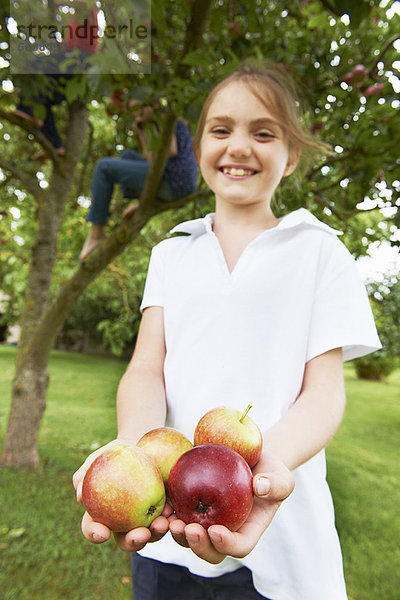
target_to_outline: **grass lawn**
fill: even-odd
[[[48,396],[48,404],[40,434],[40,452],[43,465],[39,473],[0,469],[0,581],[1,599],[9,600],[126,600],[131,598],[129,556],[117,549],[113,541],[94,547],[84,539],[79,528],[82,507],[76,503],[71,478],[74,471],[93,448],[106,442],[115,435],[114,405],[116,388],[126,365],[122,361],[54,351],[50,365],[51,381]],[[399,600],[400,524],[398,509],[400,502],[400,475],[398,463],[398,450],[400,446],[400,370],[393,374],[386,383],[363,382],[356,379],[351,366],[345,366],[348,407],[342,428],[328,449],[328,475],[335,502],[338,529],[341,537],[350,600]],[[5,432],[10,400],[10,387],[14,366],[15,348],[0,346],[0,442]]]

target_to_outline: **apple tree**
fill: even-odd
[[[5,67],[0,106],[4,152],[0,155],[1,184],[4,200],[0,212],[0,232],[5,242],[1,247],[0,268],[21,327],[10,414],[1,460],[3,465],[37,468],[39,461],[37,438],[46,398],[49,354],[59,329],[86,289],[95,290],[98,275],[140,269],[143,283],[148,247],[162,237],[176,221],[203,215],[213,207],[209,193],[200,186],[198,194],[166,207],[155,202],[155,194],[162,174],[176,117],[185,117],[194,128],[203,101],[215,82],[245,59],[268,60],[294,75],[306,101],[308,127],[331,145],[334,151],[303,167],[304,180],[292,180],[275,199],[277,214],[305,206],[345,233],[345,241],[356,256],[365,253],[371,241],[386,240],[398,245],[399,203],[398,157],[395,152],[400,138],[398,87],[399,16],[394,1],[357,2],[296,0],[286,7],[274,1],[256,1],[250,6],[238,0],[152,0],[151,74],[113,74],[111,61],[108,75],[74,75],[66,85],[66,101],[56,112],[65,138],[66,156],[61,158],[33,124],[23,122],[10,111],[16,104],[16,86],[33,98],[39,87],[47,85],[44,76],[17,78]],[[130,114],[118,104],[129,96],[148,103],[160,98],[166,110],[159,117],[159,133],[148,129],[148,143],[155,157],[138,208],[130,222],[122,222],[118,211],[112,216],[110,236],[81,264],[76,260],[85,235],[84,218],[85,208],[77,198],[87,197],[95,159],[113,154],[130,143]],[[2,24],[0,48],[7,66],[9,39],[6,14]],[[43,148],[51,159],[39,167],[30,160],[34,149]],[[111,340],[120,338],[124,326],[136,326],[128,319],[118,328],[104,327]],[[139,239],[144,251],[134,263],[127,251]],[[104,109],[112,92],[115,104],[107,113]],[[103,2],[106,12],[112,3]]]
[[[79,158],[84,150],[88,119],[88,105],[94,94],[90,78],[78,74],[68,81],[65,91],[67,102],[67,121],[65,129],[66,157],[60,157],[52,146],[33,124],[16,116],[10,111],[2,109],[0,114],[7,123],[5,131],[6,140],[14,134],[14,127],[28,134],[26,153],[12,156],[3,155],[0,160],[0,167],[8,181],[17,182],[29,196],[34,208],[36,226],[32,242],[23,309],[20,318],[21,335],[19,340],[10,416],[1,459],[3,465],[37,467],[39,463],[37,436],[44,409],[48,382],[48,359],[56,333],[83,290],[132,240],[152,216],[166,207],[156,203],[155,198],[166,160],[176,118],[175,92],[165,94],[167,106],[160,133],[160,140],[141,199],[140,207],[129,223],[120,224],[104,244],[79,266],[52,296],[51,287],[57,256],[57,246],[66,204],[77,173]],[[195,0],[191,5],[191,10],[184,11],[173,26],[180,28],[180,37],[174,36],[175,60],[170,66],[169,76],[173,82],[183,81],[189,74],[183,58],[200,44],[211,0]],[[26,160],[33,142],[37,142],[51,158],[51,165],[45,185],[40,185],[43,180],[37,176],[37,169]],[[162,93],[162,78],[156,75],[153,79],[153,86],[141,92],[148,96]],[[46,85],[45,77],[38,76],[38,87]],[[29,94],[29,81],[18,80]],[[141,85],[140,76],[131,76],[137,86]]]

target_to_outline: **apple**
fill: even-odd
[[[150,455],[159,469],[163,478],[165,484],[167,487],[169,474],[172,467],[183,453],[192,448],[193,444],[179,431],[170,427],[161,427],[152,430],[143,435],[137,443],[137,446],[142,448],[146,453]]]
[[[368,74],[368,69],[362,64],[356,64],[354,67],[352,72],[354,81],[359,81],[365,79],[365,78]]]
[[[368,73],[368,69],[362,64],[356,64],[352,71],[346,74],[343,79],[346,83],[357,82],[361,82],[367,77]]]
[[[225,446],[214,444],[199,445],[183,454],[178,460],[171,470],[168,483],[170,501],[177,517],[186,523],[198,523],[207,528],[215,524],[223,525],[232,531],[236,531],[245,522],[253,504],[252,472],[244,459],[233,450]]]
[[[319,131],[323,130],[325,127],[324,123],[320,121],[315,121],[311,127],[310,126],[310,131],[313,135],[315,134]]]
[[[380,94],[385,84],[383,83],[376,83],[373,85],[369,86],[365,89],[363,93],[365,97],[371,96],[372,95],[376,95]]]
[[[243,35],[243,31],[240,25],[236,22],[229,22],[228,25],[228,31],[231,36],[235,38],[239,38]]]
[[[205,444],[221,444],[229,447],[241,455],[247,462],[251,468],[257,463],[260,458],[262,447],[262,435],[259,428],[247,415],[252,405],[249,405],[244,413],[236,409],[224,406],[213,409],[208,412],[201,418],[196,427],[194,435],[194,446]]]
[[[140,526],[148,527],[155,518],[160,515],[164,507],[166,498],[164,485],[161,474],[151,457],[147,455],[144,450],[133,445],[120,444],[108,448],[93,461],[85,475],[82,487],[82,500],[87,511],[94,521],[102,523],[115,532],[124,532]]]

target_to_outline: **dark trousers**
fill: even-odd
[[[172,564],[168,564],[142,557],[134,552],[131,556],[131,567],[133,583],[133,600],[269,600],[257,592],[254,587],[250,570],[244,567],[233,572],[213,578],[203,577],[191,574],[189,570],[184,567]]]
[[[51,144],[57,149],[63,147],[63,144],[57,128],[52,110],[52,107],[57,105],[65,100],[64,89],[66,81],[73,76],[71,75],[62,74],[64,75],[53,74],[48,76],[49,89],[44,93],[33,99],[33,103],[43,105],[45,109],[45,114],[41,131]],[[22,94],[17,108],[17,109],[28,114],[32,117],[34,113],[32,104],[27,104]]]
[[[109,208],[115,184],[120,184],[123,197],[128,198],[139,198],[144,186],[150,167],[150,163],[136,151],[129,149],[125,149],[119,158],[102,158],[96,163],[92,180],[92,204],[86,220],[97,225],[105,225],[109,216]],[[161,182],[157,195],[158,199],[166,202],[178,199],[179,195],[175,193],[169,181],[164,177]]]

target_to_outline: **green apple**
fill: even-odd
[[[82,500],[87,511],[94,520],[108,526],[112,531],[123,532],[142,526],[148,527],[155,518],[160,515],[164,507],[166,498],[164,484],[160,471],[152,459],[144,450],[133,445],[120,444],[110,447],[97,457],[91,465],[85,475],[82,488]]]
[[[262,450],[262,435],[258,426],[246,415],[252,406],[250,404],[244,413],[236,409],[224,406],[213,409],[209,411],[201,418],[196,427],[194,435],[194,445],[197,446],[205,444],[216,444],[225,445],[235,451],[243,457],[251,468],[257,463],[260,458]]]
[[[151,456],[158,467],[164,480],[164,483],[167,487],[170,470],[182,454],[192,448],[193,444],[179,431],[170,427],[161,427],[152,430],[143,435],[141,439],[138,441],[137,446],[141,447],[145,452]]]

